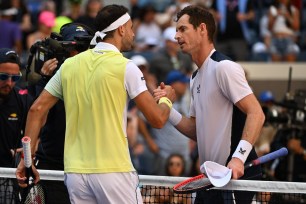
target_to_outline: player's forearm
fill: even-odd
[[[254,111],[253,113],[248,114],[246,120],[242,136],[242,138],[240,139],[248,141],[250,144],[254,145],[258,138],[260,134],[265,118],[265,117],[262,111],[260,109],[258,112]]]
[[[175,127],[175,128],[187,137],[195,141],[197,141],[196,132],[196,125],[194,120],[190,118],[183,116],[181,120]]]
[[[181,115],[178,111],[173,108],[172,107],[169,117],[169,122],[179,131],[187,137],[195,141],[197,141],[196,134],[196,127],[195,118],[191,117],[192,118],[188,118],[186,117]]]
[[[26,126],[25,131],[25,136],[29,136],[31,139],[31,151],[32,155],[34,155],[36,150],[38,140],[41,127],[44,125],[46,116],[44,113],[39,112],[39,109],[34,106],[32,106],[29,111],[27,118]]]

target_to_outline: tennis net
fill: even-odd
[[[200,203],[249,203],[254,204],[273,203],[277,204],[284,203],[289,204],[306,203],[306,183],[272,181],[271,181],[231,180],[225,187],[217,188],[204,192],[204,196],[210,196],[213,194],[217,194],[219,199],[205,202],[201,201]],[[173,177],[159,176],[139,175],[141,192],[142,194],[144,203],[174,203],[191,204],[195,203],[196,193],[186,194],[176,194],[172,191],[172,187],[176,184],[188,178],[186,177]],[[10,204],[11,203],[19,203],[19,199],[18,195],[20,190],[17,186],[15,175],[15,168],[0,168],[0,203]],[[62,171],[44,170],[39,170],[41,178],[41,180],[52,180],[63,181],[64,176]],[[245,196],[240,196],[244,194],[252,197],[249,199]],[[247,199],[242,201],[242,197]]]

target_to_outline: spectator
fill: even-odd
[[[143,74],[144,76],[145,81],[149,91],[152,93],[155,88],[157,88],[157,83],[158,85],[156,78],[153,74],[149,72],[149,65],[147,60],[143,56],[139,55],[135,55],[131,57],[131,59],[139,68]]]
[[[152,58],[150,61],[150,72],[154,74],[156,76],[158,83],[163,82],[166,80],[166,76],[170,71],[175,70],[179,71],[187,75],[191,75],[191,74],[193,70],[193,65],[191,56],[181,52],[178,44],[174,37],[175,37],[176,30],[175,27],[168,27],[163,33],[163,37],[165,41],[165,46],[158,51]]]
[[[185,175],[185,167],[186,169],[184,157],[182,155],[177,153],[178,154],[173,154],[169,155],[165,164],[166,174],[168,176],[177,176],[177,177]]]
[[[296,61],[298,55],[300,51],[296,43],[299,31],[300,31],[300,14],[298,9],[293,5],[292,5],[290,0],[277,0],[275,4],[270,7],[268,16],[269,20],[268,28],[269,28],[271,35],[271,43],[272,44],[268,45],[271,55],[272,61]]]
[[[1,32],[0,39],[0,48],[8,48],[13,49],[19,54],[21,54],[22,50],[22,32],[20,27],[19,24],[13,21],[13,16],[17,14],[17,9],[12,7],[11,2],[9,1],[2,1],[0,4],[0,26],[2,30]]]
[[[156,46],[161,39],[161,30],[157,23],[155,22],[155,18],[156,10],[151,6],[146,6],[142,8],[141,8],[139,12],[139,21],[138,25],[135,29],[135,38],[136,44],[135,51],[144,51],[153,47],[149,47],[151,46]]]
[[[306,134],[305,129],[297,127],[291,126],[293,127],[285,127],[278,130],[271,145],[271,150],[273,151],[285,146],[289,151],[289,156],[275,160],[271,165],[271,169],[274,176],[274,179],[282,181],[299,182],[306,182],[306,175],[305,171],[306,159]]]
[[[51,36],[52,29],[55,25],[55,15],[53,12],[49,11],[44,11],[39,14],[38,23],[39,23],[38,27],[38,30],[31,34],[27,37],[27,45],[28,49],[30,49],[32,45],[38,41],[41,41]]]
[[[68,0],[70,8],[63,12],[63,15],[68,17],[73,21],[74,21],[79,18],[82,14],[82,10],[80,9],[82,9],[81,4],[82,6],[82,0]]]
[[[1,123],[0,146],[1,144],[0,153],[0,167],[15,167],[16,150],[21,147],[21,138],[23,137],[26,119],[28,110],[32,102],[32,98],[27,94],[27,90],[23,90],[16,86],[16,84],[21,77],[20,66],[20,61],[19,57],[16,52],[11,49],[5,48],[0,48],[0,95]]]
[[[21,29],[24,34],[25,32],[25,34],[31,31],[33,28],[31,20],[31,16],[29,12],[26,4],[24,0],[12,0],[12,6],[17,9],[17,14],[13,16],[13,21],[19,23]]]
[[[137,116],[133,116],[131,113],[127,118],[127,136],[129,145],[129,149],[131,157],[132,162],[136,170],[140,169],[140,166],[139,155],[143,154],[144,150],[144,148],[143,144],[138,141],[138,120]]]
[[[253,42],[257,36],[252,35],[255,33],[250,29],[255,16],[252,0],[215,0],[212,7],[216,13],[216,18],[218,26],[218,30],[216,38],[216,48],[222,52],[226,54],[235,61],[244,61],[248,60],[249,56],[249,47]]]
[[[98,12],[103,6],[101,0],[88,0],[86,4],[85,10],[85,14],[79,17],[74,21],[76,22],[84,24],[88,26],[93,30],[95,30],[94,22],[94,18],[95,18]]]

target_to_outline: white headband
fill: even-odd
[[[95,35],[91,41],[90,45],[95,45],[97,44],[96,40],[98,36],[99,37],[102,39],[107,35],[105,33],[116,29],[120,26],[124,25],[130,18],[130,15],[127,13],[124,14],[124,15],[119,18],[111,24],[108,27],[101,31],[97,31],[95,34]]]

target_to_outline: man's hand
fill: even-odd
[[[301,145],[301,140],[294,138],[292,138],[288,140],[287,145],[288,149],[296,154],[302,155],[303,154],[303,150],[304,150],[302,146]]]
[[[167,85],[165,85],[162,81],[160,85],[157,89],[156,88],[153,92],[153,96],[155,100],[155,101],[159,102],[158,101],[161,97],[165,97],[169,98],[173,103],[176,99],[176,96],[175,91],[171,86]]]
[[[18,148],[16,149],[10,149],[12,156],[12,157],[16,156],[16,155],[21,153],[23,150],[23,148]]]
[[[41,74],[45,75],[46,76],[53,76],[54,72],[54,71],[57,67],[58,62],[56,58],[52,58],[54,59],[50,59],[45,62],[44,62],[43,66],[41,70]]]
[[[228,168],[232,169],[232,179],[238,179],[244,175],[244,165],[242,161],[238,158],[233,157],[230,161],[227,166]]]
[[[18,185],[23,188],[27,187],[26,181],[27,179],[25,175],[26,173],[26,168],[24,164],[24,160],[23,157],[20,161],[20,162],[17,168],[16,167],[16,171],[15,173],[17,181],[18,181]],[[33,164],[32,166],[32,170],[35,178],[33,182],[36,184],[40,179],[39,173],[38,172],[34,166]]]

